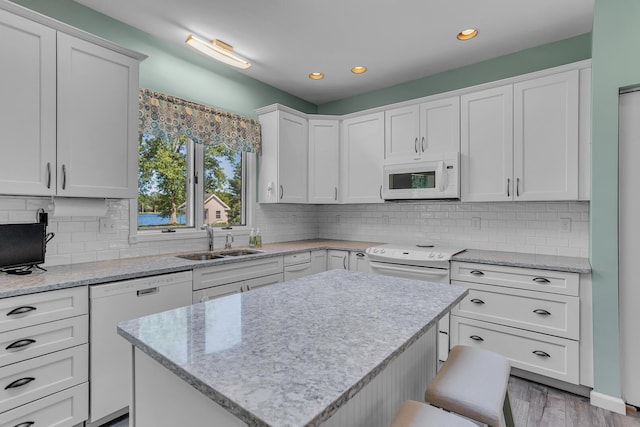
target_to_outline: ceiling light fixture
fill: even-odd
[[[457,39],[462,40],[468,40],[472,39],[478,35],[478,30],[474,28],[469,28],[471,29],[466,29],[462,31],[457,34]]]
[[[357,74],[361,74],[366,72],[367,70],[367,68],[363,66],[356,66],[351,69],[351,71],[352,73]]]
[[[324,78],[324,74],[319,72],[313,72],[309,74],[309,78],[315,80],[320,80]]]
[[[233,47],[219,40],[212,40],[208,42],[200,39],[190,34],[186,39],[185,43],[199,51],[217,60],[232,66],[243,69],[250,68],[251,64],[242,58],[233,53]]]

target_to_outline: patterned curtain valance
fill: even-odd
[[[172,139],[183,135],[197,143],[208,145],[215,145],[224,144],[231,148],[241,151],[260,153],[261,143],[261,132],[260,123],[256,120],[236,114],[231,113],[146,89],[141,88],[139,94],[139,128],[141,133],[165,137]]]

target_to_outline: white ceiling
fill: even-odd
[[[189,49],[183,42],[190,33],[205,39],[219,39],[234,46],[234,50],[252,63],[251,69],[239,72],[316,104],[320,104],[420,78],[444,71],[591,31],[594,0],[323,0],[74,0],[77,2],[158,37]],[[461,42],[455,38],[458,31],[471,27],[479,28],[479,35],[473,41]],[[369,71],[362,75],[353,75],[350,70],[354,65],[365,65]],[[307,74],[316,71],[324,72],[324,80],[311,81]]]

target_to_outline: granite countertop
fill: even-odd
[[[340,270],[326,272],[153,315],[121,323],[118,328],[119,334],[217,403],[249,425],[298,427],[315,425],[328,418],[342,405],[431,327],[467,294],[463,287]]]
[[[183,271],[229,263],[245,261],[267,257],[279,256],[316,249],[337,249],[353,251],[364,251],[367,247],[379,245],[379,243],[368,242],[327,240],[305,240],[268,244],[263,245],[259,254],[204,261],[192,261],[176,257],[176,254],[121,259],[47,267],[47,272],[36,270],[31,274],[23,276],[9,275],[5,273],[0,273],[0,298],[15,296],[78,286],[93,285]]]
[[[510,266],[526,268],[539,269],[580,273],[591,273],[591,266],[589,260],[585,258],[548,255],[510,252],[470,249],[453,256],[452,261],[459,261],[486,264]]]

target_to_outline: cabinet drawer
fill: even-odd
[[[484,264],[457,262],[451,262],[451,279],[460,281],[471,282],[547,292],[575,296],[579,296],[579,274],[575,273],[513,267]]]
[[[284,258],[284,265],[287,266],[303,263],[309,262],[311,259],[311,252],[309,251],[310,252],[305,252],[293,254],[285,255]]]
[[[82,344],[87,343],[88,339],[88,315],[83,315],[70,318],[6,332],[0,334],[0,366],[7,365]]]
[[[6,331],[80,315],[88,313],[88,292],[86,286],[58,290],[2,299],[0,299],[0,330]]]
[[[456,316],[451,316],[451,346],[458,344],[487,349],[503,355],[509,359],[513,367],[554,378],[573,384],[579,384],[579,342],[541,334]]]
[[[0,414],[0,427],[42,426],[71,427],[81,423],[88,418],[88,383],[84,383],[79,385],[43,398],[4,413]]]
[[[283,256],[277,256],[255,260],[225,264],[212,267],[195,269],[193,272],[193,290],[197,290],[255,278],[273,274],[283,273]]]
[[[0,368],[0,413],[43,397],[79,384],[88,380],[88,346],[86,344],[71,348]],[[16,386],[9,387],[12,383]]]
[[[470,293],[452,310],[452,314],[515,327],[577,340],[579,336],[579,297],[570,296],[484,285],[473,283],[452,281],[452,284],[467,286]]]

